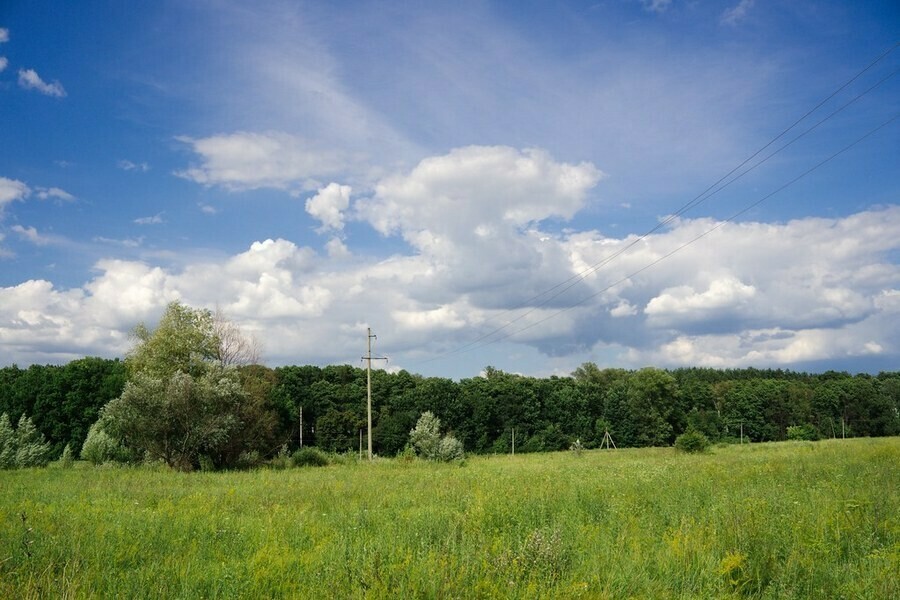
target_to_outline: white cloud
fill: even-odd
[[[689,284],[666,289],[647,303],[644,313],[653,317],[664,319],[668,316],[696,315],[697,318],[705,318],[709,311],[715,311],[720,309],[737,307],[750,301],[757,293],[753,286],[744,284],[730,275],[711,282],[706,290],[702,292],[696,292]]]
[[[0,177],[0,211],[2,211],[4,205],[17,200],[22,200],[30,195],[31,191],[29,187],[24,183],[18,180],[10,179],[4,177]]]
[[[640,0],[645,9],[650,12],[661,13],[665,12],[670,6],[673,0]]]
[[[349,206],[350,201],[351,187],[331,182],[328,186],[319,189],[317,194],[307,200],[305,206],[306,212],[322,223],[322,232],[329,229],[340,230],[344,228],[344,212]]]
[[[518,150],[508,147],[483,147],[473,146],[454,150],[446,155],[425,159],[407,174],[388,177],[377,184],[374,197],[355,202],[357,217],[370,223],[376,230],[385,235],[399,234],[424,258],[433,265],[429,277],[421,282],[419,292],[423,299],[435,293],[469,294],[472,301],[489,306],[505,304],[515,298],[523,300],[554,284],[558,275],[569,268],[564,252],[538,230],[539,222],[550,219],[569,219],[586,205],[589,191],[603,175],[590,163],[571,164],[556,162],[543,150]]]
[[[326,242],[326,250],[329,257],[336,259],[341,259],[348,258],[352,255],[350,251],[340,238],[335,237]]]
[[[576,277],[630,246],[636,237],[612,238],[591,230],[554,233],[547,220],[567,220],[584,208],[602,175],[593,165],[558,162],[542,151],[494,147],[467,147],[424,160],[407,172],[382,179],[371,197],[351,203],[339,185],[323,187],[310,211],[335,230],[352,214],[383,234],[401,236],[410,245],[381,260],[350,253],[341,237],[331,237],[322,254],[284,239],[256,241],[243,252],[224,259],[186,259],[169,269],[136,261],[102,260],[96,264],[96,276],[79,288],[64,292],[43,281],[0,289],[0,344],[14,339],[9,360],[61,360],[77,352],[121,356],[129,328],[139,321],[157,317],[172,298],[205,307],[219,306],[265,343],[271,364],[357,361],[366,326],[373,325],[393,356],[406,362],[454,349],[506,324],[504,352],[544,353],[558,370],[601,351],[611,362],[628,366],[701,364],[714,366],[783,365],[858,356],[900,355],[900,267],[890,262],[890,254],[900,250],[900,206],[891,206],[834,219],[805,218],[785,223],[721,223],[711,219],[681,219],[643,240],[581,281]],[[648,266],[716,226],[716,230],[652,267]],[[559,297],[535,296],[568,279],[572,287],[558,286]],[[20,227],[15,232],[35,240],[43,238],[35,229]],[[129,240],[97,240],[122,245]]]
[[[201,212],[207,215],[214,215],[218,213],[218,210],[213,206],[199,202],[198,207],[200,208]]]
[[[135,248],[140,247],[143,243],[145,237],[119,239],[108,238],[99,236],[93,238],[93,241],[111,245],[119,246],[127,248]]]
[[[318,148],[302,138],[281,132],[253,133],[249,132],[238,132],[231,134],[224,134],[198,139],[182,136],[178,140],[191,146],[192,150],[202,158],[201,165],[178,171],[176,175],[207,186],[221,186],[233,191],[261,188],[273,188],[282,189],[305,184],[319,177],[336,174],[347,164],[336,152]]]
[[[623,317],[634,316],[638,314],[638,307],[631,305],[627,300],[621,300],[617,305],[609,310],[610,316],[619,318]]]
[[[14,225],[10,228],[23,239],[37,246],[44,246],[57,242],[57,237],[41,234],[33,227],[24,227],[20,225]]]
[[[147,162],[135,163],[126,159],[117,161],[117,167],[122,170],[129,171],[135,170],[138,171],[145,172],[149,171],[150,167]]]
[[[434,238],[442,235],[467,238],[474,232],[481,238],[495,234],[497,227],[519,227],[554,217],[569,219],[585,205],[587,191],[599,181],[604,174],[589,163],[571,164],[555,162],[545,151],[533,149],[522,151],[503,146],[489,147],[472,146],[455,150],[446,155],[423,160],[407,175],[385,178],[376,187],[376,195],[372,200],[357,202],[358,213],[382,234],[400,233],[421,250],[440,241]]]
[[[6,28],[0,28],[0,43],[4,43],[9,41],[9,30]]]
[[[34,69],[20,69],[18,73],[18,81],[20,86],[25,89],[33,89],[45,95],[63,98],[67,95],[65,90],[61,84],[57,81],[50,83],[44,82]]]
[[[728,9],[722,14],[721,21],[723,24],[734,25],[744,19],[749,11],[755,3],[755,0],[740,0],[736,5]]]
[[[70,202],[75,200],[75,196],[57,187],[51,187],[49,188],[37,187],[36,195],[39,199],[44,200],[52,198],[62,201]]]
[[[0,56],[0,72],[2,72],[7,68],[8,64],[8,60],[5,56]]]
[[[163,218],[162,213],[157,214],[152,216],[137,218],[132,221],[136,224],[143,225],[150,225],[161,224],[165,222]]]

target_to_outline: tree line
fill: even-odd
[[[156,330],[138,327],[135,346],[124,361],[85,357],[62,366],[7,367],[0,369],[0,409],[14,424],[26,414],[49,442],[51,456],[59,456],[67,444],[77,455],[92,432],[96,454],[125,460],[156,459],[180,469],[250,466],[278,454],[308,445],[332,452],[357,451],[366,426],[366,370],[348,365],[265,367],[257,364],[257,346],[243,338],[238,330],[212,313],[172,303]],[[373,371],[373,443],[376,454],[387,456],[402,452],[410,443],[410,433],[423,413],[432,413],[468,453],[505,453],[511,451],[514,437],[517,453],[566,449],[577,440],[585,448],[600,446],[607,431],[619,447],[668,446],[685,431],[697,431],[714,441],[774,441],[796,438],[900,435],[900,372],[852,375],[841,372],[810,374],[783,370],[690,368],[623,370],[586,363],[567,377],[532,378],[487,367],[481,376],[458,380],[382,371]]]

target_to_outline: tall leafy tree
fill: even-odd
[[[233,352],[235,331],[220,324],[209,310],[191,308],[174,301],[168,306],[157,327],[152,330],[141,324],[135,331],[136,344],[126,359],[128,381],[122,394],[105,407],[103,415],[104,431],[122,441],[129,447],[179,469],[188,470],[198,465],[201,455],[206,455],[220,466],[229,466],[237,460],[241,450],[258,450],[260,445],[270,445],[276,417],[268,402],[272,382],[269,370],[247,368],[242,375],[233,364],[242,353]],[[227,331],[232,350],[222,352],[222,331]]]
[[[246,398],[235,371],[216,366],[196,376],[180,371],[165,379],[138,372],[130,379],[122,395],[108,404],[103,411],[108,422],[107,431],[125,442],[125,444],[180,470],[191,470],[198,462],[201,455],[215,453],[239,427],[240,421],[238,417],[240,405]]]

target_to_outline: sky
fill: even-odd
[[[125,357],[136,324],[154,325],[170,301],[221,311],[261,343],[266,365],[362,364],[368,327],[377,335],[372,354],[389,357],[385,368],[453,378],[476,377],[486,366],[534,376],[566,375],[588,360],[602,367],[746,367],[865,372],[900,369],[900,80],[900,7],[895,0],[664,0],[384,2],[169,0],[154,2],[3,0],[0,17],[0,365],[61,364],[84,356]]]

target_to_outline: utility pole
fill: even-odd
[[[302,449],[303,445],[303,410],[302,405],[299,410],[300,435],[300,444],[299,444]]]
[[[368,432],[368,459],[371,461],[373,457],[372,440],[372,411],[371,388],[371,364],[372,360],[387,360],[387,357],[373,357],[371,350],[372,339],[377,339],[377,336],[373,334],[371,328],[367,328],[367,355],[361,358],[367,362],[367,410]]]

